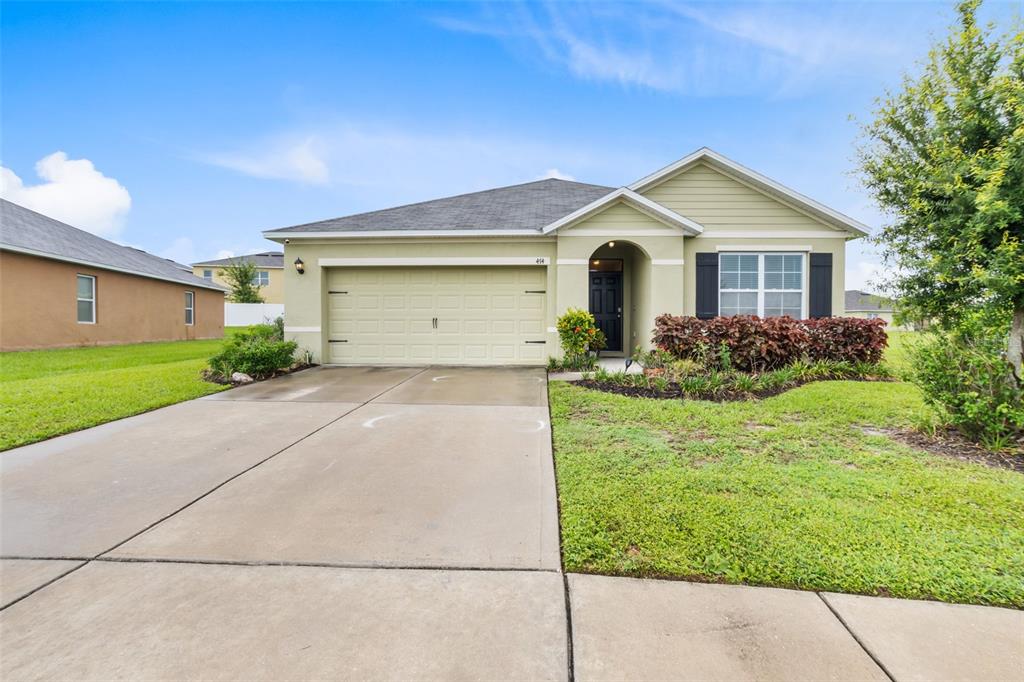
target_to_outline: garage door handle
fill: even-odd
[[[546,340],[529,340],[524,342],[527,344],[546,344]]]
[[[545,294],[547,290],[527,290],[523,293],[530,294]]]
[[[330,340],[327,342],[332,343],[346,343],[349,341],[347,340]]]
[[[332,294],[348,294],[348,291],[330,291],[327,293]]]

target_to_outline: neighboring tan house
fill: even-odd
[[[866,235],[864,225],[705,148],[626,187],[616,188],[550,179],[264,232],[264,237],[284,245],[286,333],[325,364],[400,364],[539,365],[560,352],[555,319],[571,307],[591,310],[608,339],[607,354],[628,353],[637,345],[649,347],[655,317],[663,312],[708,317],[733,314],[788,315],[801,318],[843,314],[845,241]]]
[[[846,290],[845,295],[844,316],[871,319],[883,319],[887,324],[886,328],[890,330],[904,331],[913,330],[913,325],[909,324],[894,325],[894,305],[891,299],[877,295],[857,290]]]
[[[57,347],[223,337],[224,288],[191,275],[179,264],[130,247],[119,245],[4,200],[0,200],[0,351]]]
[[[284,304],[283,273],[283,252],[265,252],[234,257],[201,262],[192,264],[192,274],[230,289],[230,284],[224,276],[223,267],[239,262],[253,262],[258,269],[252,283],[260,287],[260,293],[264,303],[279,304]]]

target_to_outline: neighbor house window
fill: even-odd
[[[261,287],[269,285],[269,271],[257,271],[253,276],[252,281],[253,286],[259,286]]]
[[[212,281],[213,274],[211,269],[204,269],[202,275],[203,279],[207,280],[208,281]]]
[[[724,253],[719,255],[720,288],[719,314],[723,316],[742,315],[757,315],[761,317],[777,317],[787,315],[794,318],[803,318],[803,254],[764,253],[760,254]]]
[[[194,325],[194,292],[190,291],[185,291],[185,325]]]
[[[96,278],[88,275],[77,275],[77,322],[85,324],[94,324],[96,320]]]

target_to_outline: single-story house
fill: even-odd
[[[910,324],[894,325],[894,304],[892,299],[858,290],[846,290],[845,294],[844,309],[843,315],[847,317],[855,317],[869,319],[881,319],[885,321],[889,330],[906,331],[915,328]]]
[[[284,245],[286,333],[324,364],[541,364],[560,353],[555,319],[569,307],[591,310],[608,339],[607,354],[629,354],[635,346],[649,346],[655,317],[663,312],[708,317],[733,314],[786,315],[801,318],[840,315],[843,311],[845,241],[866,235],[863,225],[705,147],[623,188],[549,179],[263,232],[266,238]]]
[[[119,245],[5,200],[0,200],[0,351],[74,346],[223,337],[225,288],[192,275],[187,267],[131,247]]]
[[[252,283],[260,288],[260,293],[264,303],[273,304],[284,304],[283,277],[284,255],[281,251],[250,254],[229,258],[209,260],[192,264],[192,274],[230,289],[229,283],[222,273],[224,267],[240,262],[252,262],[258,268]]]

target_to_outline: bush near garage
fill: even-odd
[[[228,381],[235,372],[244,373],[255,379],[265,378],[292,366],[297,345],[294,341],[284,341],[282,325],[270,324],[254,325],[237,333],[226,340],[220,352],[209,359],[210,367],[215,377]]]
[[[592,368],[595,364],[595,358],[589,354],[601,350],[606,346],[605,335],[597,328],[595,319],[590,312],[579,309],[570,308],[557,320],[556,327],[564,357],[561,364],[562,368],[576,370]]]

